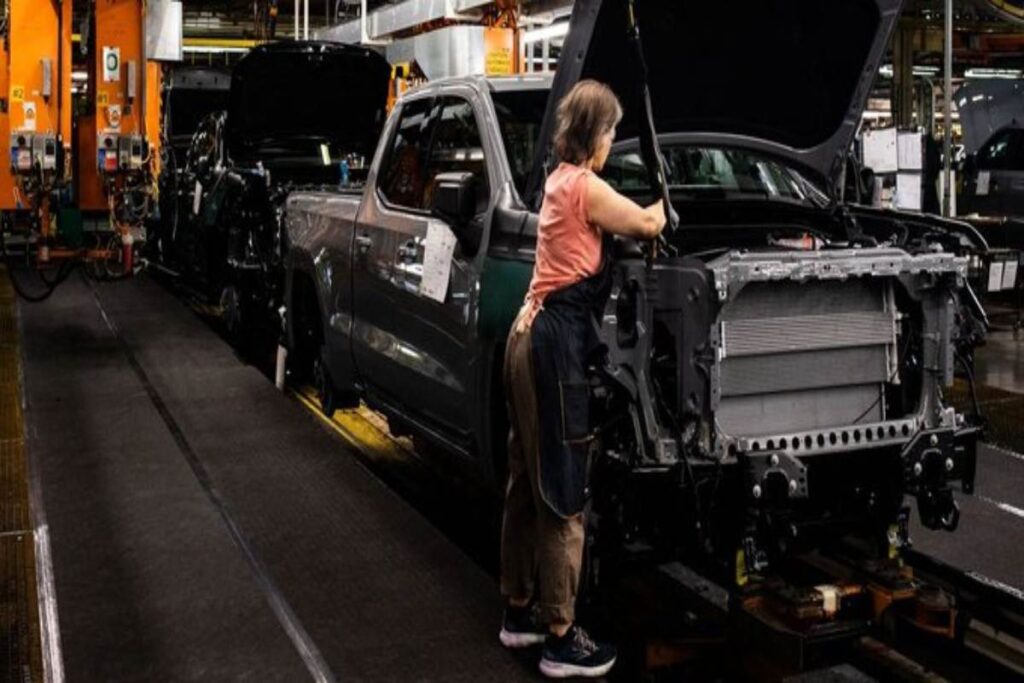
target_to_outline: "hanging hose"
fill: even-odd
[[[663,203],[667,222],[666,229],[670,236],[675,233],[679,225],[679,218],[672,204],[665,161],[659,146],[650,91],[648,70],[639,28],[637,21],[634,0],[630,0],[627,9],[629,40],[634,49],[635,62],[639,77],[637,82],[638,96],[643,109],[643,117],[639,130],[640,151],[648,174],[648,181],[655,196],[660,196]],[[669,251],[670,246],[663,232],[658,237],[652,249],[652,257],[659,247]]]
[[[959,353],[955,353],[956,359],[961,363],[968,381],[972,402],[973,409],[975,417],[979,424],[984,420],[981,412],[980,405],[977,394],[975,377],[972,369],[963,356]]]
[[[48,280],[42,271],[30,267],[37,275],[42,283],[44,288],[41,293],[31,293],[22,286],[15,274],[15,262],[7,250],[5,227],[0,226],[0,249],[2,253],[4,262],[12,287],[19,297],[30,303],[39,303],[49,298],[56,290],[71,274],[77,265],[76,261],[64,261],[58,268],[56,277],[52,280]]]

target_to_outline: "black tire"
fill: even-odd
[[[313,361],[313,378],[315,390],[319,401],[321,410],[325,417],[332,418],[338,407],[338,393],[326,364],[323,359],[324,353],[324,349]]]

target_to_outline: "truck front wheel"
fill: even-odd
[[[322,413],[328,418],[332,418],[338,407],[338,393],[323,358],[325,350],[321,349],[321,353],[314,359],[312,371],[314,386],[320,405]]]

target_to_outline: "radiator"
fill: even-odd
[[[751,282],[724,306],[718,321],[718,401],[716,416],[719,429],[733,439],[786,435],[786,439],[817,444],[830,438],[827,429],[855,424],[867,426],[887,422],[883,394],[885,383],[896,380],[897,312],[893,303],[893,282],[888,278],[855,278],[843,280]]]

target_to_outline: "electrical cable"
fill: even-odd
[[[33,269],[43,283],[45,290],[41,293],[30,293],[22,285],[15,274],[15,264],[7,250],[5,229],[0,226],[0,245],[9,279],[15,292],[24,300],[30,303],[39,303],[49,298],[59,286],[70,276],[77,264],[75,261],[64,261],[58,268],[58,274],[54,280],[47,280],[41,270]]]
[[[980,423],[983,419],[977,394],[975,377],[973,372],[966,360],[960,353],[955,353],[955,357],[961,364],[964,370],[968,380],[975,417]]]
[[[899,370],[903,363],[906,354],[909,349],[912,333],[908,332],[904,346],[898,357],[896,368],[890,375],[886,381],[886,384],[891,383],[899,373]],[[876,407],[880,404],[884,397],[884,392],[880,391],[878,397],[854,420],[849,424],[856,425]]]

